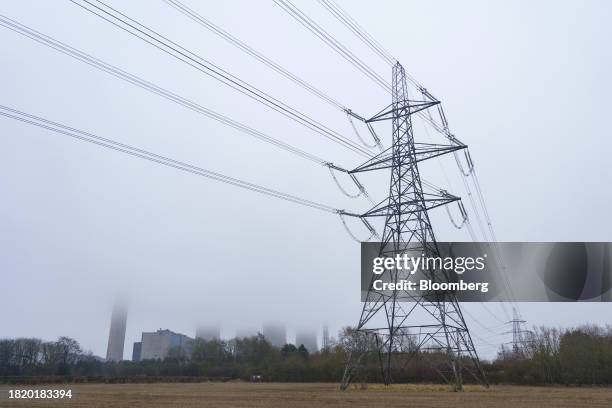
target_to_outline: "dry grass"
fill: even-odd
[[[452,392],[446,387],[435,385],[396,385],[389,387],[370,385],[365,391],[356,387],[342,393],[335,384],[294,384],[229,382],[225,383],[167,384],[83,384],[62,386],[73,390],[73,398],[69,400],[8,400],[7,386],[0,386],[0,407],[85,407],[89,408],[104,407],[124,408],[191,407],[263,407],[267,408],[302,407],[366,407],[370,408],[396,406],[401,407],[421,407],[426,408],[449,407],[543,408],[612,407],[612,388],[525,387],[519,386],[497,386],[487,389],[476,387],[467,387],[465,392]],[[33,388],[61,388],[57,385],[53,387],[38,386]]]

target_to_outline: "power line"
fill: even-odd
[[[473,332],[473,336],[477,339],[481,341],[483,343],[491,347],[492,348],[499,348],[500,346],[498,343],[497,345],[485,340],[479,336],[474,333]]]
[[[0,25],[10,30],[33,40],[41,44],[111,75],[117,78],[130,83],[205,116],[285,150],[298,156],[325,166],[327,161],[318,156],[300,149],[226,116],[205,107],[197,103],[135,75],[121,69],[49,36],[28,27],[0,14]]]
[[[24,36],[61,53],[91,66],[127,82],[142,88],[219,122],[283,149],[298,156],[327,167],[330,171],[334,180],[340,189],[344,191],[333,173],[333,169],[344,172],[348,171],[336,165],[315,155],[276,139],[264,133],[207,108],[195,102],[185,98],[170,91],[79,50],[69,45],[33,29],[5,16],[0,15],[0,25],[14,32]],[[372,201],[364,186],[352,175],[351,178],[360,190],[359,196],[365,197],[368,201]]]
[[[245,189],[312,208],[332,213],[340,214],[342,210],[320,203],[259,185],[196,166],[161,155],[150,152],[127,144],[121,143],[80,130],[5,106],[0,105],[0,115],[77,139],[116,151],[163,165]]]
[[[96,1],[104,7],[103,8],[94,4],[87,0],[81,0],[88,5],[81,4],[75,0],[71,0],[71,2],[160,50],[165,53],[189,65],[199,71],[217,80],[233,89],[270,108],[286,117],[335,142],[367,158],[371,157],[371,153],[354,142],[301,112],[246,82],[202,57],[170,40],[162,35],[100,1]]]
[[[377,73],[358,57],[319,25],[296,6],[288,0],[274,0],[275,3],[284,10],[302,25],[322,40],[333,49],[354,66],[389,93],[391,92],[390,85]],[[421,111],[416,114],[430,124],[435,130],[442,134],[452,142],[456,144],[462,144],[449,130],[441,107],[438,108],[443,123],[439,123],[423,111]],[[406,74],[407,80],[413,84],[424,96],[433,101],[439,101],[422,86],[410,75]]]
[[[303,26],[322,40],[335,51],[376,83],[389,93],[391,89],[391,85],[363,61],[338,41],[330,34],[312,19],[304,13],[289,0],[273,0],[276,4],[290,15]]]
[[[347,172],[347,170],[317,156],[274,138],[264,133],[221,114],[204,107],[196,102],[187,99],[148,81],[105,62],[55,39],[23,25],[7,17],[0,15],[0,25],[37,42],[109,74],[158,95],[187,108],[242,132],[294,154],[328,168],[341,191],[344,191],[331,169]],[[360,191],[360,195],[371,201],[366,189],[356,180],[355,176],[351,176]]]
[[[319,0],[319,3],[325,7],[333,16],[348,28],[355,34],[370,48],[390,65],[393,65],[396,61],[394,57],[387,51],[361,26],[333,0]]]
[[[502,325],[506,323],[495,314],[486,306],[485,302],[481,302],[481,306],[492,316],[499,322],[500,322]]]
[[[168,4],[184,15],[191,19],[203,27],[214,33],[236,47],[259,61],[268,67],[279,73],[326,102],[339,109],[345,111],[347,108],[335,99],[299,77],[282,66],[264,55],[233,35],[204,17],[192,9],[177,0],[163,0]]]
[[[42,33],[21,24],[7,17],[0,15],[0,25],[37,42],[112,75],[167,99],[203,115],[218,121],[226,125],[283,149],[296,155],[327,167],[331,172],[333,168],[346,173],[346,170],[334,164],[315,155],[276,139],[264,133],[209,109],[199,104],[158,86],[137,76],[105,62]],[[354,180],[364,197],[371,201],[364,187]],[[332,172],[334,180],[342,191],[338,181]]]
[[[375,144],[373,145],[368,144],[361,136],[357,130],[352,120],[352,117],[359,117],[348,108],[329,95],[307,82],[255,49],[204,17],[178,0],[162,0],[172,7],[201,26],[205,28],[265,65],[308,91],[330,105],[346,113],[350,123],[361,143],[367,148],[381,147],[380,142],[374,134]],[[366,119],[360,118],[363,122]]]
[[[392,65],[398,60],[389,52],[372,36],[347,12],[333,0],[319,0],[320,3],[337,19],[346,26],[364,42],[369,47],[379,55],[383,59],[391,65]],[[406,79],[414,85],[417,89],[421,90],[425,88],[412,76],[408,73],[406,73]]]

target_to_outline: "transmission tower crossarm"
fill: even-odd
[[[360,216],[365,217],[387,216],[394,209],[401,208],[402,214],[409,215],[415,213],[419,213],[423,211],[428,211],[435,208],[460,200],[460,197],[455,196],[448,194],[442,194],[422,193],[423,197],[412,199],[404,199],[389,203],[385,201]]]
[[[438,101],[421,101],[403,100],[387,106],[382,110],[371,118],[366,120],[366,123],[369,123],[386,120],[392,120],[397,117],[397,113],[401,111],[403,115],[412,115],[441,103]]]
[[[323,161],[323,165],[331,169],[332,169],[345,173],[349,173],[349,171],[347,169],[340,167],[336,165],[332,162],[329,162],[325,161],[324,163]]]
[[[353,117],[358,120],[362,121],[363,122],[367,122],[367,119],[355,113],[350,109],[345,107],[344,112],[347,114]]]
[[[422,143],[414,143],[414,152],[407,151],[401,155],[400,160],[408,159],[412,155],[415,163],[416,163],[467,148],[467,145],[449,145]],[[347,172],[350,174],[375,170],[391,168],[398,157],[395,157],[391,146],[385,150],[373,157],[354,169]]]
[[[338,209],[334,211],[334,212],[340,215],[354,217],[360,218],[361,216],[361,215],[356,213],[348,212],[342,209]]]

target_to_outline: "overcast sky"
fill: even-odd
[[[125,356],[143,331],[167,328],[193,336],[198,323],[221,323],[224,338],[243,327],[257,327],[267,320],[287,321],[290,333],[297,327],[329,324],[332,332],[359,318],[359,245],[349,238],[337,216],[236,188],[114,152],[5,118],[0,120],[0,337],[33,336],[48,339],[69,335],[96,354],[105,355],[112,301],[119,294],[130,298]],[[339,1],[342,6],[444,104],[451,128],[470,147],[499,241],[612,241],[609,97],[612,92],[611,2],[593,1],[399,1],[393,2]],[[325,168],[241,133],[0,27],[2,104],[235,177],[348,210],[368,210],[367,201],[344,198]],[[364,161],[359,156],[260,105],[67,1],[31,1],[1,2],[1,14],[291,144],[349,169]],[[270,1],[184,1],[198,12],[363,116],[371,116],[390,102],[388,95]],[[245,55],[161,1],[112,2],[119,10],[356,141],[345,115]],[[522,304],[521,311],[528,324],[571,325],[587,322],[612,324],[609,304]],[[511,339],[503,334],[508,311],[494,305],[465,305],[480,354],[490,357],[499,343]],[[391,69],[315,1],[295,2],[389,81]],[[454,162],[447,158],[422,167],[423,177],[461,196],[466,196]],[[454,230],[443,210],[431,215],[439,240],[466,240],[470,237]],[[375,198],[383,199],[389,184],[385,172],[362,179]],[[414,131],[417,140],[444,142],[418,122]],[[391,140],[387,127],[379,127],[384,142]],[[367,233],[350,221],[359,237]],[[351,180],[340,178],[348,190]]]

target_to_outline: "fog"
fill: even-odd
[[[296,327],[329,325],[331,334],[359,320],[359,244],[350,238],[336,215],[251,192],[155,164],[5,118],[0,118],[0,338],[30,336],[51,340],[62,335],[73,337],[97,355],[105,356],[112,304],[117,297],[129,298],[125,358],[142,332],[165,328],[193,336],[198,324],[220,323],[222,337],[232,337],[237,329],[260,328],[265,321],[285,321],[291,336]],[[341,5],[443,103],[453,132],[470,147],[499,241],[611,241],[612,221],[609,215],[612,179],[608,117],[612,62],[610,15],[612,3],[601,1],[523,1],[479,1],[386,2],[342,1]],[[347,198],[339,191],[326,168],[280,150],[0,27],[2,86],[0,104],[241,179],[357,213],[369,209],[367,200]],[[0,13],[190,99],[345,168],[355,167],[365,160],[122,31],[70,2],[2,2]],[[370,117],[391,102],[387,94],[270,1],[185,2],[198,12],[360,114]],[[112,2],[119,10],[356,141],[345,115],[257,62],[160,1]],[[611,324],[610,304],[520,304],[523,317],[531,325]],[[500,343],[511,339],[502,323],[509,320],[510,306],[469,304],[464,306],[480,354],[491,357]],[[390,81],[391,69],[316,2],[295,3]],[[466,194],[453,159],[448,157],[422,167],[423,177],[462,197]],[[455,230],[442,209],[431,214],[438,240],[468,240],[466,232]],[[377,202],[387,193],[389,175],[382,171],[362,179]],[[414,138],[444,140],[417,123]],[[361,224],[348,220],[356,235],[368,237]],[[388,147],[391,133],[382,125],[379,132]],[[346,190],[354,187],[348,178],[339,177]]]

